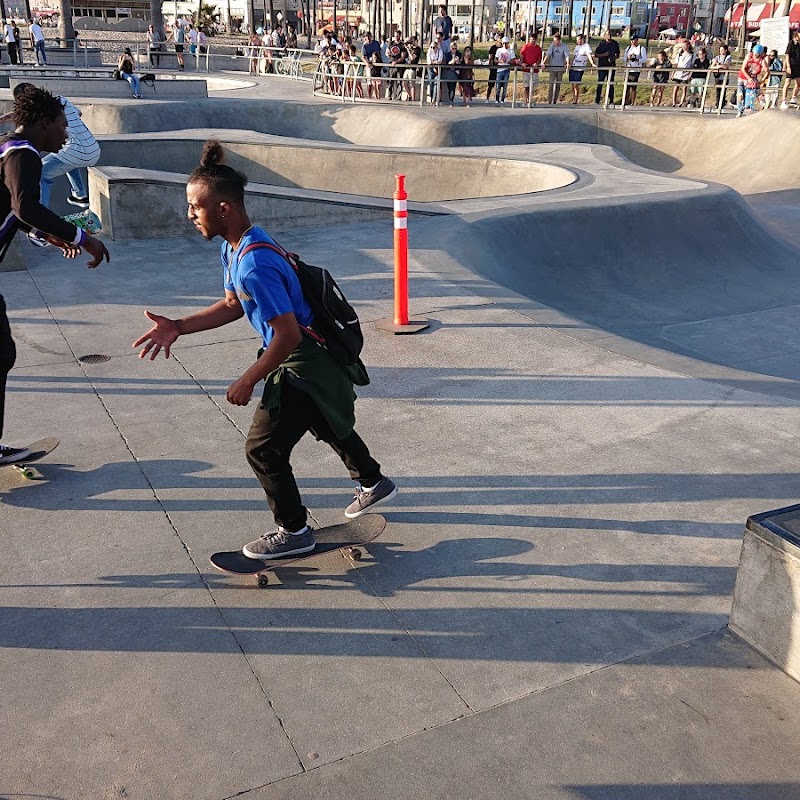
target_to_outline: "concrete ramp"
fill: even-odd
[[[515,211],[466,215],[444,222],[439,219],[426,220],[415,226],[414,239],[425,251],[425,259],[438,250],[452,261],[532,302],[529,307],[514,301],[514,308],[550,325],[554,317],[543,314],[542,305],[566,317],[555,325],[596,340],[607,337],[612,350],[614,338],[648,347],[635,351],[636,358],[693,373],[750,380],[750,376],[727,374],[732,370],[793,380],[800,378],[800,310],[799,251],[767,231],[741,196],[726,187],[712,185],[695,193],[650,195],[633,204],[629,198],[612,198],[598,202],[553,202]],[[796,390],[779,381],[772,389],[793,394]],[[723,370],[697,369],[693,361],[706,362]],[[684,356],[682,365],[664,354]]]

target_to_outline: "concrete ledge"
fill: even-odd
[[[747,521],[739,567],[737,573],[730,624],[731,630],[796,680],[800,680],[800,504],[754,516]]]
[[[65,48],[45,47],[46,57],[49,66],[101,66],[103,62],[100,48],[92,47]],[[23,54],[26,61],[22,66],[36,66],[36,59],[32,48],[26,40]],[[7,49],[3,48],[0,54],[0,62],[4,65],[10,65]],[[16,68],[21,65],[11,65]]]
[[[11,90],[20,83],[30,82],[55,94],[71,97],[88,97],[130,99],[132,95],[130,85],[124,80],[116,80],[110,77],[111,73],[109,68],[108,77],[43,77],[35,74],[30,77],[10,78],[9,82]],[[141,83],[141,94],[147,99],[186,98],[208,97],[207,82],[203,79],[177,80],[161,80],[157,78],[154,87]]]
[[[196,233],[186,214],[186,183],[189,175],[116,167],[89,168],[89,180],[92,209],[101,219],[104,233],[115,239],[135,239],[183,237]],[[393,200],[291,188],[287,188],[251,183],[246,190],[248,212],[253,220],[274,230],[295,229],[299,226],[343,224],[382,219],[391,221],[393,217]],[[437,208],[420,208],[420,204],[409,204],[409,213],[429,215],[445,213]]]

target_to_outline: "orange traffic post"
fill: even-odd
[[[394,316],[392,320],[380,320],[376,322],[376,329],[397,334],[409,334],[418,332],[428,327],[429,323],[424,320],[409,321],[408,300],[408,228],[407,194],[405,190],[405,175],[396,175],[396,189],[393,196],[394,200]]]

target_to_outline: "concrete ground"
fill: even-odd
[[[111,243],[112,262],[93,272],[28,246],[29,271],[0,274],[20,357],[9,383],[6,437],[16,443],[58,434],[62,445],[39,466],[44,480],[28,483],[10,469],[0,470],[0,667],[6,722],[1,731],[0,798],[346,798],[538,798],[565,800],[800,799],[800,771],[793,746],[800,732],[800,687],[726,630],[745,518],[797,501],[798,401],[791,390],[710,378],[616,350],[492,280],[415,252],[411,269],[412,313],[432,321],[426,334],[392,338],[367,327],[365,357],[373,383],[359,391],[358,429],[402,491],[385,513],[390,525],[357,568],[335,554],[281,570],[270,589],[214,571],[209,553],[239,546],[270,527],[264,499],[242,456],[251,409],[228,406],[224,390],[252,360],[257,343],[245,322],[180,340],[170,361],[140,362],[129,343],[147,328],[143,308],[176,315],[217,300],[221,291],[217,245],[198,238]],[[309,261],[331,266],[366,323],[391,315],[391,227],[384,222],[289,231],[280,240]],[[308,437],[297,449],[294,466],[305,499],[321,524],[341,520],[351,487],[334,453]],[[110,356],[100,365],[78,361],[89,353]]]

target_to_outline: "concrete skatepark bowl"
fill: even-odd
[[[593,111],[492,115],[466,111],[456,122],[443,115],[411,109],[325,105],[263,100],[247,100],[249,132],[232,130],[226,121],[235,117],[236,100],[220,99],[211,104],[192,104],[180,116],[180,136],[164,130],[177,121],[156,103],[144,108],[95,104],[84,111],[95,130],[104,131],[101,168],[143,169],[140,191],[156,184],[178,202],[183,178],[165,181],[163,176],[190,172],[203,139],[214,135],[226,142],[232,162],[258,184],[259,209],[280,229],[288,218],[264,194],[281,204],[303,201],[302,220],[309,223],[325,215],[325,203],[339,204],[342,220],[355,221],[386,217],[390,207],[370,198],[391,198],[395,171],[407,174],[412,210],[426,217],[415,229],[415,249],[425,251],[428,266],[456,262],[527,299],[578,322],[574,332],[597,339],[596,329],[609,333],[606,345],[651,362],[677,366],[691,374],[717,377],[765,373],[777,379],[771,385],[794,395],[794,388],[781,380],[800,378],[800,347],[793,312],[800,300],[800,286],[795,279],[797,200],[797,115],[760,114],[742,121],[685,115],[666,123],[663,115]],[[147,235],[140,225],[134,172],[111,172],[103,177],[127,183],[108,228],[121,237]],[[151,235],[186,234],[190,229],[177,212],[161,214]],[[771,141],[775,155],[765,160],[756,155],[760,141]]]
[[[21,442],[58,434],[63,444],[40,465],[44,480],[22,484],[0,469],[0,676],[8,722],[1,731],[3,795],[113,800],[447,800],[796,800],[800,795],[800,686],[778,668],[784,647],[752,649],[728,629],[746,518],[796,502],[799,482],[797,114],[766,113],[739,120],[647,111],[432,109],[326,103],[306,96],[302,83],[259,83],[186,103],[76,98],[103,146],[103,160],[91,174],[92,203],[104,219],[112,262],[92,271],[22,242],[27,269],[0,274],[19,354],[8,391],[7,433]],[[262,591],[215,572],[207,556],[253,539],[272,523],[241,451],[253,410],[225,403],[226,388],[251,364],[258,344],[244,321],[177,341],[170,360],[139,360],[130,345],[145,329],[144,308],[174,316],[205,307],[222,294],[218,242],[205,242],[185,221],[185,181],[204,139],[213,134],[250,178],[247,202],[252,215],[311,263],[329,265],[364,321],[371,385],[359,389],[358,430],[401,488],[395,503],[382,509],[390,524],[357,567],[338,557],[283,571]],[[431,320],[429,332],[409,338],[378,335],[369,324],[392,313],[392,184],[395,170],[408,174],[412,312]],[[352,489],[336,455],[306,436],[292,459],[304,500],[322,525],[339,521]],[[761,627],[778,639],[791,628],[800,593],[775,547],[768,561],[783,616],[739,612],[740,629]],[[756,570],[742,596],[765,594]]]

